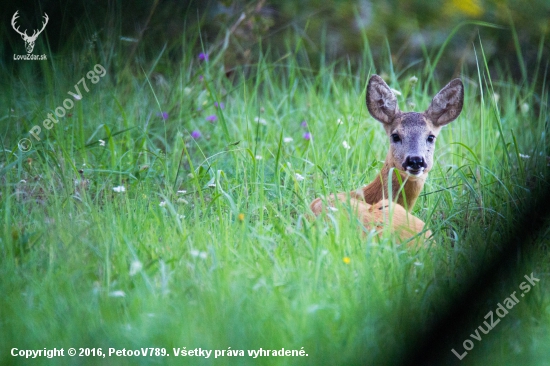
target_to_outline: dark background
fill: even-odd
[[[49,22],[44,32],[38,38],[34,54],[50,53],[61,58],[82,51],[74,48],[80,43],[83,49],[90,42],[98,40],[104,45],[122,43],[129,57],[139,57],[145,62],[155,57],[164,46],[170,60],[176,62],[182,60],[182,42],[194,42],[197,51],[206,50],[212,54],[222,49],[225,36],[230,34],[228,47],[224,50],[223,60],[226,70],[256,62],[259,48],[269,49],[274,58],[284,54],[300,41],[308,52],[303,64],[315,69],[323,62],[344,61],[355,67],[362,61],[366,49],[372,50],[372,60],[379,64],[391,58],[395,71],[427,71],[425,59],[434,57],[441,46],[446,45],[436,72],[444,79],[460,71],[462,66],[475,70],[476,62],[473,46],[480,55],[480,39],[491,70],[508,72],[517,82],[530,77],[530,68],[540,60],[542,69],[547,67],[550,54],[548,39],[550,32],[550,1],[544,0],[525,1],[515,0],[371,1],[367,0],[345,1],[327,0],[283,1],[182,1],[170,0],[148,1],[90,1],[46,0],[42,1],[17,1],[3,5],[0,25],[2,66],[9,71],[13,65],[13,54],[26,54],[21,37],[11,28],[11,18],[18,9],[20,30],[40,29],[43,12],[48,14]],[[134,38],[137,42],[122,41],[121,37]],[[482,21],[499,27],[483,26]],[[456,34],[449,38],[454,29]],[[543,73],[536,77],[545,78]]]

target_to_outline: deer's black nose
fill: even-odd
[[[423,168],[425,169],[428,166],[425,162],[423,157],[417,156],[408,156],[405,161],[402,165],[404,169],[408,169],[412,170],[417,171]]]

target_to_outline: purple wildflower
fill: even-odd
[[[214,102],[214,106],[217,107],[221,108],[219,109],[224,109],[225,107],[224,103],[223,102],[217,103],[219,102]]]
[[[306,128],[307,128],[307,123],[305,120],[301,122],[301,127]]]
[[[161,117],[164,119],[162,120],[167,120],[168,118],[168,113],[166,112],[160,112],[162,113],[157,113],[158,118],[159,117]]]
[[[210,115],[206,117],[206,120],[210,122],[213,122],[217,120],[217,116],[215,115]]]
[[[201,135],[200,131],[196,130],[194,130],[193,132],[192,130],[191,136],[192,138],[197,139],[201,137]]]
[[[312,139],[312,136],[310,132],[305,132],[307,133],[304,133],[303,137],[304,139],[309,141],[310,140]]]
[[[199,61],[207,61],[209,60],[209,56],[208,53],[204,53],[202,52],[200,53],[199,53],[198,57]]]

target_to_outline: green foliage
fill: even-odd
[[[475,67],[476,59],[470,47],[480,34],[483,38],[488,65],[492,69],[507,66],[515,80],[525,75],[520,63],[537,64],[537,56],[550,57],[546,41],[550,35],[547,17],[550,3],[543,0],[533,1],[526,7],[523,0],[462,0],[428,1],[420,0],[404,2],[359,0],[351,1],[328,0],[282,1],[273,2],[261,1],[235,1],[211,4],[211,12],[205,13],[204,26],[211,40],[221,31],[231,30],[234,37],[230,38],[231,46],[226,54],[226,67],[254,62],[257,48],[259,43],[268,41],[272,48],[283,54],[293,40],[289,33],[298,32],[300,36],[293,46],[303,49],[309,66],[316,68],[323,67],[325,59],[330,62],[347,57],[352,67],[360,67],[361,56],[368,52],[380,64],[385,64],[389,61],[398,69],[404,71],[435,57],[434,51],[442,47],[448,48],[436,73],[442,77],[449,78],[461,71],[463,65],[469,68]],[[388,40],[393,45],[391,54],[385,46]],[[447,37],[458,28],[460,32],[454,37]],[[522,53],[520,58],[516,57],[516,52]],[[424,77],[431,75],[425,71]]]

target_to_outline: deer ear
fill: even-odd
[[[391,123],[395,115],[399,113],[399,109],[397,103],[397,98],[380,76],[376,75],[372,75],[367,85],[366,102],[369,112],[374,118],[383,123],[387,124]]]
[[[461,112],[463,106],[464,94],[464,89],[462,81],[457,78],[448,83],[433,99],[429,108],[425,113],[430,120],[437,126],[442,126],[451,122],[457,118]]]

